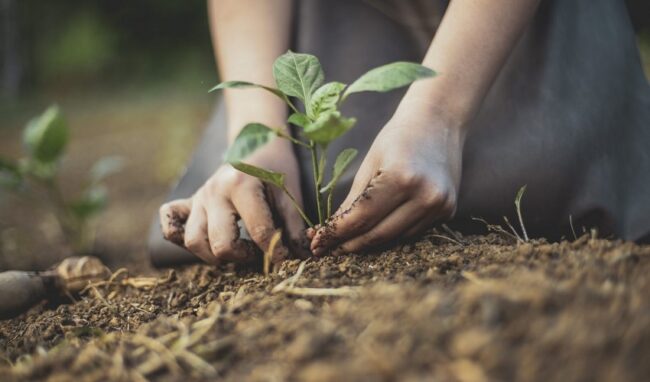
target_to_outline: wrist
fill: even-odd
[[[413,84],[409,89],[401,101],[397,113],[406,112],[425,116],[428,118],[439,121],[448,128],[457,129],[464,132],[478,110],[479,103],[471,94],[467,94],[460,89],[454,87],[451,81],[447,78],[441,76],[429,81],[424,81]]]

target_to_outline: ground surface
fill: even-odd
[[[328,381],[353,380],[421,380],[435,377],[442,381],[550,381],[645,381],[650,373],[650,247],[596,239],[586,235],[571,243],[520,243],[494,234],[484,237],[460,237],[445,233],[447,239],[431,234],[417,243],[408,243],[382,253],[308,260],[301,269],[299,260],[286,262],[276,274],[265,276],[252,269],[216,269],[206,266],[194,266],[145,278],[118,272],[110,284],[100,285],[83,294],[76,303],[55,307],[39,306],[19,318],[0,323],[0,348],[7,363],[0,370],[4,380],[50,378],[54,380],[169,380],[210,379],[217,376],[230,381],[253,380],[267,381],[288,380]]]

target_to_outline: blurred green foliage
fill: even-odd
[[[74,15],[66,25],[57,33],[46,39],[41,43],[38,53],[43,59],[38,61],[38,66],[34,69],[41,75],[44,80],[54,79],[60,76],[68,78],[77,76],[82,77],[97,76],[111,64],[115,62],[115,55],[117,51],[117,34],[95,13],[85,12]]]
[[[51,86],[83,86],[90,81],[112,85],[118,79],[122,86],[131,82],[155,81],[180,76],[184,79],[198,80],[199,74],[213,69],[213,63],[205,1],[151,0],[124,1],[114,0],[58,0],[54,2],[38,0],[9,0],[14,8],[16,36],[15,52],[6,52],[18,56],[21,67],[21,90],[30,90]]]
[[[75,197],[66,196],[61,188],[57,177],[61,158],[64,154],[69,138],[68,126],[62,114],[57,106],[51,106],[42,114],[32,119],[26,126],[23,136],[23,142],[27,155],[17,160],[0,157],[0,187],[26,197],[40,196],[41,193],[49,204],[70,249],[76,254],[88,253],[92,249],[94,233],[90,226],[90,219],[102,212],[107,205],[107,193],[102,181],[106,178],[122,168],[122,159],[115,157],[105,157],[96,162],[90,172],[85,185]]]

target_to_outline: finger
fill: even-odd
[[[428,213],[422,207],[420,203],[413,201],[409,201],[401,206],[367,232],[348,240],[336,248],[333,254],[353,253],[379,246],[387,243],[399,237],[412,226],[419,225],[422,219]]]
[[[260,182],[257,181],[241,186],[232,198],[232,202],[235,208],[242,220],[251,238],[260,249],[265,253],[270,246],[272,237],[277,228],[267,197],[268,193],[265,190],[265,186]],[[277,263],[288,257],[288,251],[282,242],[276,244],[271,257],[271,263]]]
[[[316,233],[311,244],[311,248],[315,255],[320,255],[328,249],[346,241],[351,238],[367,232],[404,202],[408,195],[399,188],[398,183],[387,174],[379,172],[369,183],[367,187],[360,193],[348,209],[343,210],[333,217],[320,229]]]
[[[192,209],[187,220],[185,227],[185,232],[184,243],[186,248],[191,252],[209,264],[217,264],[218,262],[217,258],[212,255],[207,234],[207,221],[206,212],[203,206],[199,201],[199,198],[193,198]]]
[[[421,219],[418,223],[411,227],[403,233],[404,238],[411,238],[420,235],[427,230],[433,227],[435,223],[446,220],[450,219],[455,213],[455,205],[452,209],[447,205],[441,205],[440,208],[434,210],[428,214],[425,218]]]
[[[229,202],[220,197],[213,197],[206,200],[207,231],[211,253],[218,261],[249,262],[254,260],[259,254],[249,242],[240,238],[239,226],[237,224],[238,217],[236,211]]]
[[[159,217],[164,238],[169,241],[180,246],[184,246],[184,240],[185,224],[190,213],[191,209],[191,199],[179,199],[163,204],[159,210]]]

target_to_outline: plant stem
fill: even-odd
[[[289,197],[295,208],[296,208],[303,219],[309,226],[311,228],[315,227],[314,226],[313,222],[309,219],[294,197],[286,187],[287,186],[283,186],[282,189],[285,194]]]
[[[320,184],[318,162],[318,153],[317,148],[314,142],[310,140],[310,147],[312,163],[314,179],[316,201],[318,214],[318,218],[319,224],[323,225],[323,216],[321,204]]]
[[[333,188],[329,191],[327,199],[327,216],[330,217],[331,215],[331,209],[333,194]]]
[[[76,220],[74,216],[70,212],[69,207],[58,184],[54,178],[50,179],[38,180],[44,185],[48,195],[54,206],[55,216],[57,219],[67,241],[73,251],[80,252],[85,249],[84,230],[83,223]]]
[[[285,133],[279,129],[273,129],[276,135],[281,138],[286,139],[290,141],[295,144],[302,146],[306,148],[312,148],[309,145],[295,138],[290,135]]]

